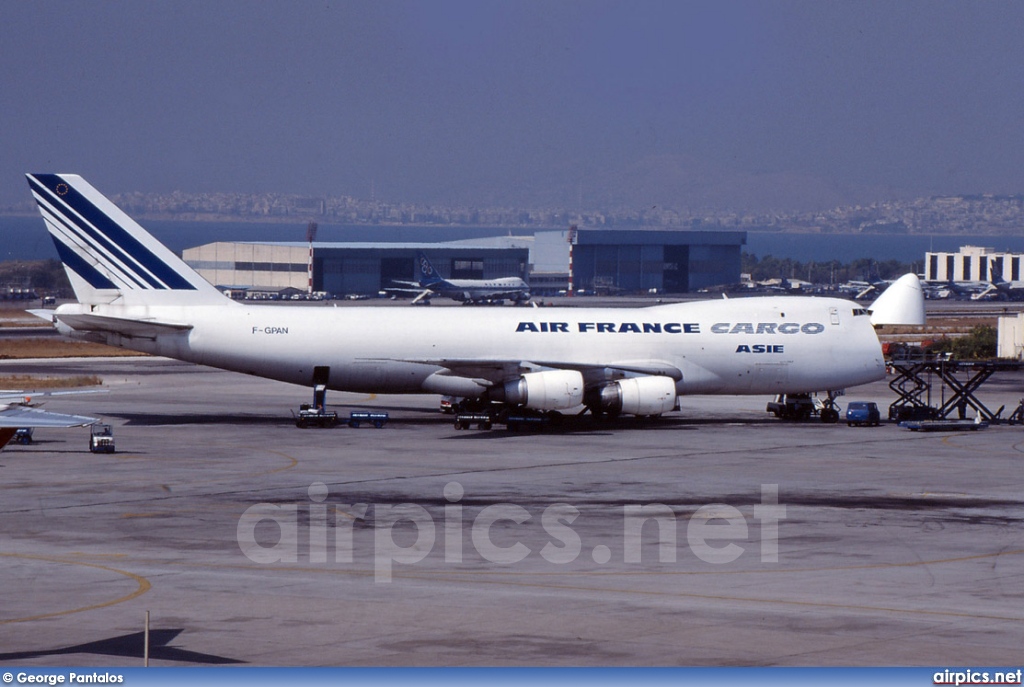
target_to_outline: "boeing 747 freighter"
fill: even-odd
[[[247,305],[229,300],[82,178],[71,174],[29,174],[30,186],[79,301],[45,312],[62,334],[286,382],[352,392],[442,394],[539,411],[557,411],[586,407],[596,414],[658,415],[675,409],[678,396],[689,394],[791,394],[838,390],[883,379],[886,367],[873,324],[923,323],[923,291],[913,274],[900,279],[869,309],[845,299],[800,296],[747,298],[658,305],[636,309],[578,308],[401,309],[392,307],[328,308]]]

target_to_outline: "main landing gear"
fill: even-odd
[[[823,423],[837,423],[840,416],[839,408],[834,400],[845,392],[840,390],[826,392],[826,398],[812,398],[810,394],[780,394],[767,404],[766,411],[781,419],[792,421],[805,421],[810,419],[814,416],[818,416]]]
[[[840,416],[840,411],[838,406],[835,402],[835,398],[844,393],[842,390],[838,391],[829,390],[825,399],[819,399],[818,402],[821,406],[819,410],[819,414],[820,418],[823,423],[837,423]]]

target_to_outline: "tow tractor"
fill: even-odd
[[[115,453],[115,445],[112,428],[109,424],[96,423],[91,426],[90,433],[89,450],[93,453]]]

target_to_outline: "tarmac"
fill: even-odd
[[[1018,665],[1024,640],[1024,428],[998,425],[978,432],[916,434],[886,423],[877,428],[783,422],[767,416],[764,397],[686,397],[679,412],[653,422],[581,423],[546,432],[456,431],[434,396],[378,397],[330,392],[327,400],[344,418],[351,409],[385,410],[392,418],[384,428],[297,429],[290,413],[312,397],[309,390],[159,358],[0,362],[0,373],[98,374],[110,393],[49,400],[46,409],[98,416],[114,426],[116,454],[89,454],[86,430],[37,430],[33,446],[9,445],[0,455],[0,663],[6,666],[141,666],[143,626],[149,611],[152,665],[413,666]],[[990,408],[1015,408],[1024,392],[1024,375],[997,376],[978,393]],[[852,390],[841,400],[876,400],[884,411],[894,397],[883,382]]]

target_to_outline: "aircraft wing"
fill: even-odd
[[[669,377],[676,381],[682,380],[682,373],[679,368],[665,361],[648,360],[619,361],[608,363],[587,363],[560,361],[524,361],[465,359],[437,359],[433,360],[406,360],[400,361],[434,365],[445,368],[455,376],[488,381],[496,385],[517,378],[525,373],[551,369],[577,370],[587,377],[587,373],[598,374],[611,378],[632,374]]]
[[[643,375],[668,377],[679,382],[682,378],[682,371],[677,367],[665,361],[649,360],[640,360],[636,361],[617,361],[607,364],[589,364],[554,362],[543,363],[543,367],[552,367],[560,369],[570,369],[577,370],[583,373],[594,370],[604,370],[614,373],[630,373]]]
[[[16,404],[22,404],[30,402],[32,398],[41,397],[50,397],[74,395],[102,393],[108,393],[109,389],[93,388],[79,388],[75,389],[50,391],[12,390],[0,390],[0,409],[2,409],[4,403],[13,402]]]
[[[436,295],[435,291],[421,287],[415,288],[393,287],[388,287],[382,290],[389,293],[416,294],[412,302],[416,303],[425,298]]]
[[[58,413],[43,410],[26,405],[31,400],[24,392],[0,391],[0,450],[15,436],[17,430],[25,428],[62,428],[86,426],[99,422],[99,418]],[[104,389],[84,389],[67,391],[52,391],[34,395],[51,396],[84,393],[106,393]],[[11,403],[3,403],[6,401],[16,401]]]
[[[59,322],[78,331],[88,331],[111,332],[134,338],[155,338],[159,335],[165,335],[177,332],[184,332],[194,328],[189,324],[162,322],[150,319],[132,319],[86,314],[57,314],[52,316]]]
[[[0,428],[57,427],[61,428],[87,426],[99,422],[98,418],[58,413],[24,406],[11,406],[0,410]]]

